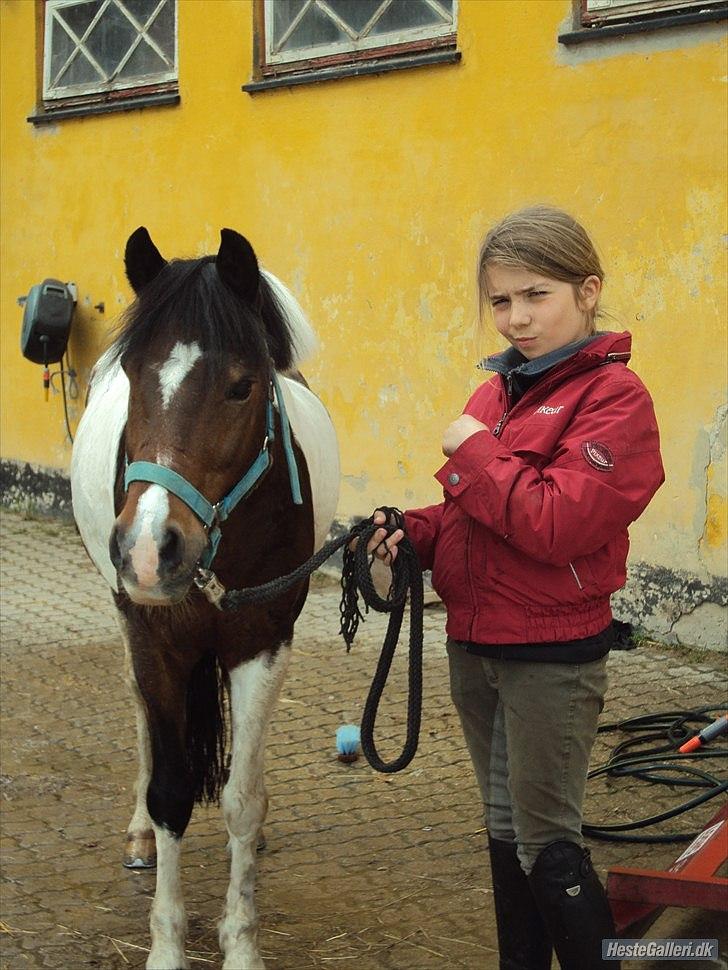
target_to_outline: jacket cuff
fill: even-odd
[[[486,466],[498,457],[509,454],[502,444],[486,429],[472,435],[461,444],[434,476],[443,487],[445,494],[452,498],[456,498],[479,478]]]

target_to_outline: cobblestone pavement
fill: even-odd
[[[497,961],[489,874],[479,802],[457,720],[449,705],[441,607],[427,609],[423,731],[418,755],[409,769],[393,777],[375,774],[362,759],[348,767],[335,759],[334,734],[340,723],[358,721],[383,636],[385,618],[369,617],[349,656],[337,634],[338,596],[332,581],[317,581],[298,625],[293,665],[271,728],[267,765],[270,806],[266,829],[269,848],[260,855],[257,890],[263,955],[270,970],[335,967],[369,970],[496,969]],[[135,968],[144,966],[154,874],[121,868],[123,835],[131,812],[135,754],[132,710],[122,680],[121,650],[109,594],[86,558],[72,526],[2,514],[2,886],[0,940],[2,968]],[[611,687],[603,719],[606,723],[658,710],[682,710],[721,701],[726,677],[719,657],[646,644],[637,650],[614,653],[610,660]],[[227,881],[224,825],[217,809],[196,810],[185,841],[183,878],[190,921],[188,938],[191,967],[220,967],[215,928]],[[682,799],[681,791],[612,780],[595,784],[588,794],[587,817],[592,821],[644,816]],[[601,876],[613,864],[664,867],[676,857],[681,847],[590,842]],[[404,738],[405,660],[399,657],[378,726],[381,750],[390,757]],[[699,911],[668,910],[652,928],[650,937],[721,936],[718,918]],[[702,826],[718,808],[716,800],[672,824],[686,830]],[[677,963],[633,963],[628,970],[667,970]],[[594,760],[599,763],[616,739],[599,743]],[[694,962],[695,970],[716,964]]]

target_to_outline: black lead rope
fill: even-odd
[[[410,764],[417,750],[421,719],[422,684],[423,620],[424,594],[421,567],[413,546],[406,536],[399,543],[397,556],[392,567],[392,583],[386,600],[378,595],[373,583],[369,559],[366,550],[368,540],[379,527],[367,520],[367,525],[354,553],[346,546],[344,550],[344,564],[342,573],[341,632],[349,650],[362,617],[358,604],[358,592],[362,595],[366,607],[390,615],[385,639],[363,712],[361,728],[362,751],[372,767],[383,773],[395,773]],[[376,717],[400,635],[408,593],[410,598],[408,692],[406,741],[400,756],[391,762],[384,762],[379,755],[374,740],[374,732]],[[404,529],[404,517],[400,509],[381,507],[389,523],[388,534],[398,528]]]
[[[389,536],[398,528],[404,529],[404,516],[400,510],[390,507],[379,507],[386,517],[387,525],[374,525],[373,516],[359,522],[344,535],[326,544],[307,561],[289,574],[256,587],[228,591],[221,597],[220,608],[227,611],[236,609],[248,603],[269,601],[310,575],[343,546],[342,597],[340,605],[341,621],[340,630],[349,651],[363,616],[359,607],[359,593],[367,609],[390,614],[384,643],[363,712],[361,728],[362,750],[369,764],[380,773],[392,773],[403,769],[413,760],[417,750],[421,719],[422,690],[423,615],[424,599],[422,572],[415,550],[406,535],[398,544],[398,554],[392,565],[392,582],[387,598],[380,597],[374,586],[371,573],[372,562],[367,552],[368,542],[377,530],[384,528]],[[374,740],[374,730],[377,713],[400,636],[408,595],[410,600],[408,694],[406,739],[401,755],[393,761],[385,762],[379,757]],[[348,548],[354,538],[360,539],[354,552]]]

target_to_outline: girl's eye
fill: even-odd
[[[535,290],[534,291],[530,291],[529,296],[537,296],[546,295],[547,291],[543,291]]]
[[[497,299],[492,301],[492,305],[493,307],[497,307],[505,305],[507,301],[504,299]]]
[[[228,390],[226,394],[227,399],[241,401],[246,400],[250,395],[252,388],[252,381],[248,379],[241,379],[233,384]]]

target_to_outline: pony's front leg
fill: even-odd
[[[252,660],[238,666],[230,674],[231,702],[233,726],[231,772],[222,796],[222,805],[230,838],[231,870],[225,910],[220,925],[220,945],[225,956],[223,970],[260,970],[264,967],[257,945],[257,917],[254,900],[257,839],[267,811],[267,798],[263,775],[265,742],[268,724],[277,699],[290,657],[290,643],[284,643],[273,653],[266,651]]]
[[[134,703],[137,735],[138,757],[138,771],[135,787],[136,803],[134,812],[127,829],[123,863],[126,868],[153,868],[156,864],[156,847],[152,821],[147,806],[147,792],[151,775],[152,758],[145,706],[134,674],[128,641],[122,620],[122,633],[124,637],[126,680]]]
[[[150,916],[151,948],[146,965],[147,970],[183,970],[189,966],[185,956],[185,942],[187,923],[180,877],[180,858],[182,838],[192,812],[194,793],[185,751],[184,732],[185,691],[178,684],[173,691],[168,689],[161,704],[158,696],[145,695],[149,714],[148,726],[152,752],[152,771],[147,793],[147,805],[152,820],[157,852],[156,890]]]
[[[155,894],[151,912],[150,925],[152,944],[146,966],[147,970],[186,970],[189,966],[185,954],[185,943],[187,922],[180,877],[180,855],[182,838],[163,826],[154,823],[157,851],[157,877]]]

